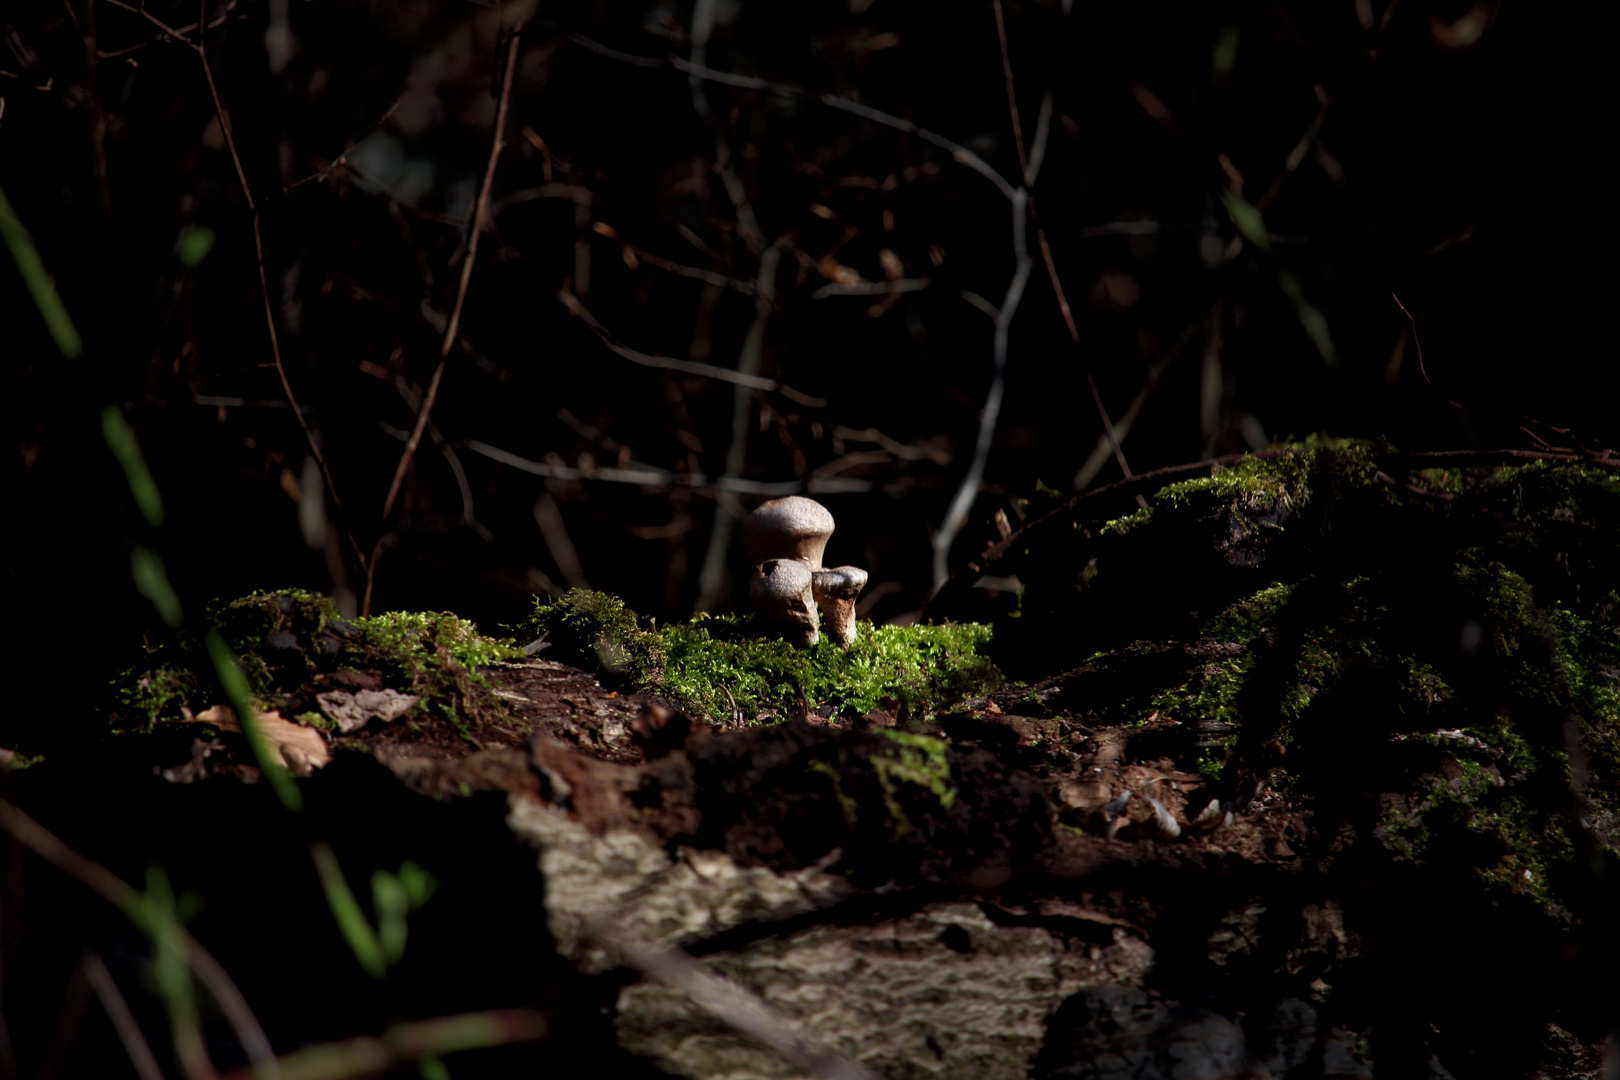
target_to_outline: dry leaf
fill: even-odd
[[[389,722],[403,715],[419,701],[418,697],[391,689],[352,691],[336,690],[316,695],[323,711],[338,724],[339,729],[345,733],[357,731],[373,719]]]
[[[316,769],[331,762],[331,754],[323,738],[317,730],[283,719],[277,711],[258,713],[258,728],[265,737],[272,758],[297,776],[306,776]],[[194,715],[186,712],[186,720],[211,724],[221,729],[238,733],[243,732],[233,711],[229,706],[216,705]]]

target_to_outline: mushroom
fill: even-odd
[[[811,570],[820,569],[822,556],[829,538],[834,529],[834,519],[824,506],[809,498],[791,496],[765,502],[750,514],[743,524],[740,540],[752,562],[758,567],[770,559],[796,559]]]
[[[757,611],[789,641],[799,647],[813,646],[819,641],[819,621],[812,590],[812,572],[804,563],[792,558],[774,558],[761,562],[750,581],[750,597]]]
[[[833,569],[820,569],[812,572],[812,592],[826,626],[827,636],[846,650],[856,637],[855,600],[868,581],[867,571],[854,567],[846,566]]]
[[[846,649],[856,636],[854,601],[868,580],[866,571],[852,566],[823,570],[821,560],[834,526],[834,518],[820,503],[808,498],[793,496],[767,501],[745,519],[740,539],[751,560],[759,567],[749,587],[756,609],[787,638],[807,647],[818,641],[816,608],[826,621],[828,637]],[[809,635],[805,635],[805,618],[797,612],[799,578],[796,571],[774,565],[789,562],[805,568],[809,575]]]

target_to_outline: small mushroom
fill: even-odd
[[[752,562],[758,567],[770,559],[796,559],[811,570],[820,569],[822,556],[834,526],[834,517],[821,504],[809,498],[792,496],[765,502],[750,514],[743,524],[740,539]]]
[[[812,588],[812,571],[803,563],[792,558],[776,558],[763,561],[750,580],[750,597],[759,614],[790,642],[799,647],[814,646],[819,639],[819,621]]]
[[[833,569],[820,569],[812,571],[812,592],[825,624],[828,636],[840,646],[847,649],[856,637],[855,600],[868,581],[867,571],[854,567],[846,566]]]

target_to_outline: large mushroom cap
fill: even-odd
[[[827,541],[834,529],[834,519],[824,506],[809,498],[791,496],[766,502],[750,514],[743,524],[740,540],[751,561],[757,566],[770,559],[796,559],[812,569],[819,569]]]

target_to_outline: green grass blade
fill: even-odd
[[[83,352],[82,341],[27,230],[15,214],[4,193],[0,189],[0,235],[9,249],[39,312],[61,353],[68,359],[78,358]]]

